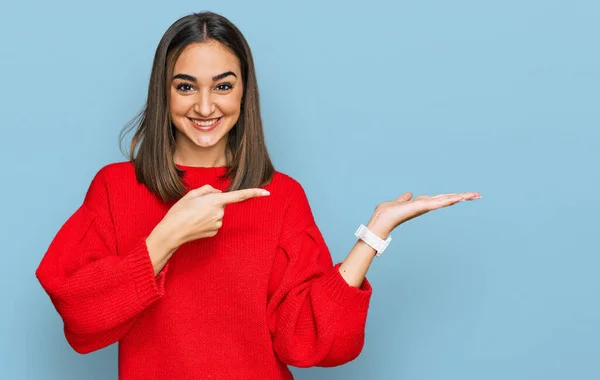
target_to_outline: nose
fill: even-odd
[[[196,101],[194,105],[194,111],[203,117],[208,117],[214,113],[215,108],[215,104],[211,96],[210,92],[198,92],[197,95]]]

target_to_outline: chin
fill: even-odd
[[[203,148],[211,148],[217,145],[224,138],[216,138],[212,136],[196,136],[194,140],[193,141],[196,146]]]
[[[213,130],[208,132],[204,131],[200,131],[194,128],[189,131],[188,138],[197,146],[203,148],[211,148],[218,145],[226,140],[226,137],[229,130],[230,129],[225,127],[227,126],[221,125]]]

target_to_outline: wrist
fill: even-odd
[[[167,252],[170,256],[181,244],[176,234],[170,231],[168,227],[161,222],[153,229],[153,230],[147,238],[147,241],[161,249],[161,251]]]
[[[372,218],[368,223],[366,226],[367,228],[381,239],[384,240],[390,235],[391,231],[388,227],[384,225],[381,221],[376,218]]]

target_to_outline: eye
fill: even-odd
[[[189,92],[193,90],[195,88],[190,84],[186,83],[182,83],[176,86],[176,88],[177,90],[186,93],[184,92]]]
[[[226,91],[231,90],[233,87],[234,86],[230,83],[225,82],[227,83],[222,83],[216,86],[217,91],[223,92]]]

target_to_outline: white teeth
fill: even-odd
[[[193,119],[191,119],[195,124],[199,126],[208,127],[216,123],[219,119],[220,118],[216,118],[209,121],[200,121]]]

